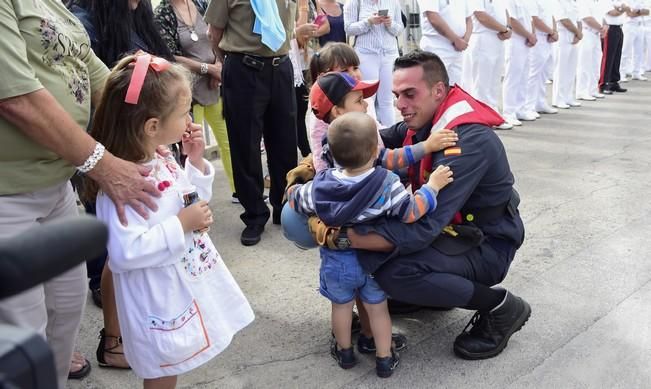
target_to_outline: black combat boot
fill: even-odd
[[[527,302],[507,291],[504,300],[496,307],[488,312],[477,311],[463,331],[456,339],[454,343],[454,352],[461,358],[474,360],[491,358],[499,354],[506,347],[510,337],[524,326],[531,313],[531,308]]]

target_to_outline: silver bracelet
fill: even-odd
[[[80,173],[87,173],[91,171],[97,164],[102,158],[105,152],[105,147],[101,143],[97,142],[94,149],[92,154],[87,158],[83,165],[75,167]]]
[[[206,63],[201,63],[200,66],[200,74],[203,75],[207,74],[208,72],[208,64]]]

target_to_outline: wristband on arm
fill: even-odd
[[[103,157],[105,152],[105,147],[101,143],[97,142],[96,143],[95,147],[92,153],[81,166],[77,166],[76,168],[79,172],[83,173],[87,173],[91,171]]]

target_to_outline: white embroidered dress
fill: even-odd
[[[201,199],[210,200],[215,169],[206,161],[209,172],[205,175],[188,162],[184,172],[172,157],[158,156],[146,165],[152,167],[150,177],[162,191],[162,196],[157,199],[158,211],[149,213],[149,219],[141,218],[131,207],[125,207],[129,226],[125,227],[118,220],[115,206],[107,196],[100,193],[97,199],[97,217],[108,225],[110,235],[108,245],[109,267],[113,273],[118,314],[124,345],[125,356],[135,373],[142,378],[153,378],[180,374],[191,370],[213,358],[228,346],[234,334],[253,321],[254,314],[245,297],[225,265],[207,233],[184,233],[177,215],[184,206],[183,193],[189,186],[194,186]]]

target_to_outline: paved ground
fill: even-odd
[[[527,230],[527,238],[515,261],[504,285],[530,301],[534,314],[522,331],[514,336],[503,354],[491,360],[471,362],[457,359],[451,351],[452,341],[469,319],[470,312],[459,309],[448,312],[426,312],[395,319],[394,327],[409,336],[409,345],[398,371],[387,381],[375,377],[373,359],[361,357],[361,364],[349,371],[340,370],[328,355],[329,305],[317,292],[318,252],[301,252],[283,239],[277,226],[268,225],[260,244],[249,249],[239,245],[239,206],[230,204],[230,194],[220,170],[215,186],[215,197],[212,204],[217,220],[210,233],[255,310],[258,319],[238,336],[230,347],[211,363],[179,379],[180,388],[370,388],[383,387],[408,388],[642,388],[651,386],[651,249],[647,245],[651,235],[651,204],[649,200],[651,160],[651,81],[624,84],[631,92],[545,117],[512,131],[501,132],[522,198],[521,210]],[[130,388],[142,385],[131,372],[99,369],[93,359],[102,313],[89,301],[78,347],[93,361],[93,373],[81,383],[71,383],[71,388]]]

